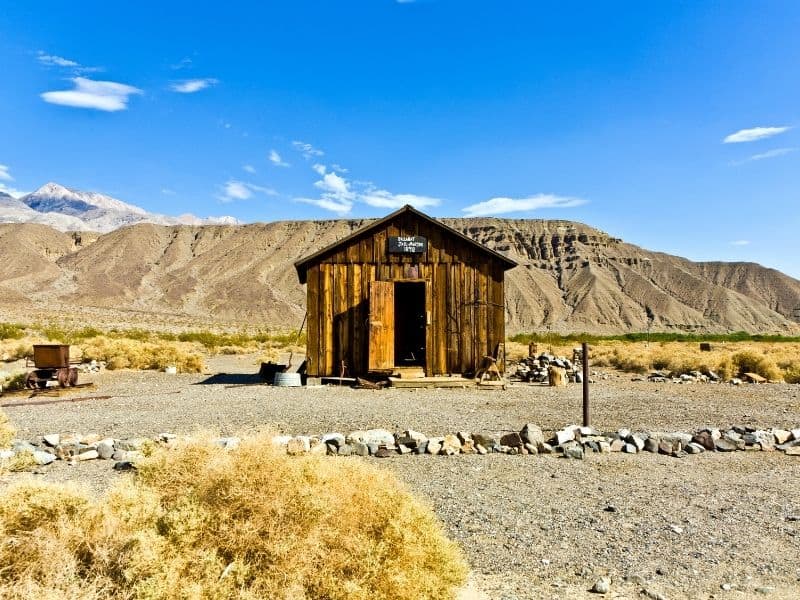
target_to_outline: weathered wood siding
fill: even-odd
[[[307,334],[308,374],[314,376],[337,376],[343,359],[352,375],[367,373],[369,358],[369,307],[370,281],[422,280],[426,282],[426,305],[431,314],[426,336],[428,375],[473,372],[482,356],[494,353],[496,345],[504,340],[505,315],[504,308],[504,269],[500,262],[456,236],[410,213],[399,215],[378,229],[346,241],[310,263],[307,269]],[[388,254],[388,236],[417,236],[428,238],[427,252],[419,254]]]

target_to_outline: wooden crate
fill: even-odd
[[[33,345],[34,353],[34,363],[37,368],[60,368],[69,367],[69,345],[49,344]]]

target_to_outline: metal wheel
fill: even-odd
[[[76,386],[78,379],[78,369],[75,367],[70,367],[69,370],[68,384],[71,386]]]
[[[32,390],[36,389],[37,385],[38,379],[35,372],[31,371],[31,372],[27,373],[24,383],[25,387]]]
[[[59,386],[63,388],[67,386],[69,381],[69,368],[62,368],[57,370],[57,378]]]

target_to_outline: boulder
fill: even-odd
[[[365,432],[365,438],[363,441],[368,444],[374,444],[386,446],[391,446],[395,444],[395,439],[393,434],[387,430],[383,429],[372,429]]]
[[[87,450],[76,456],[77,461],[82,461],[93,460],[99,458],[99,453],[95,450]]]
[[[97,444],[97,452],[100,458],[106,460],[110,459],[114,453],[114,448],[113,441],[111,444],[107,441],[103,441]]]
[[[781,429],[773,429],[772,434],[776,440],[777,444],[783,444],[790,440],[793,434],[789,431]]]
[[[456,455],[460,453],[461,447],[461,443],[457,436],[452,434],[448,434],[443,438],[441,449],[439,453],[445,455]]]
[[[45,451],[37,450],[32,451],[33,458],[37,465],[46,465],[50,464],[55,461],[57,457],[55,455]]]
[[[692,441],[707,450],[715,450],[715,440],[713,437],[711,432],[704,430],[699,432],[698,432],[692,437]]]
[[[43,440],[45,444],[51,447],[55,447],[59,445],[61,437],[60,434],[48,434],[43,436]]]
[[[514,432],[503,435],[500,439],[500,444],[504,446],[515,447],[520,447],[523,445],[523,441],[519,433]]]
[[[444,438],[440,437],[429,438],[426,450],[429,454],[438,455],[441,451]]]
[[[659,449],[659,443],[656,439],[651,437],[645,441],[644,450],[648,452],[654,453],[658,453]]]
[[[575,439],[575,429],[567,428],[556,432],[555,437],[556,441],[556,445],[563,445],[566,443]]]
[[[321,438],[321,441],[326,444],[331,444],[337,448],[337,449],[346,444],[345,436],[340,433],[334,432],[324,434]]]
[[[610,452],[621,452],[624,448],[626,444],[620,439],[614,439],[610,444]]]
[[[473,432],[472,437],[476,445],[480,445],[487,449],[491,449],[498,445],[498,441],[492,436],[486,434],[474,433]]]
[[[563,448],[565,457],[573,459],[578,459],[582,460],[584,457],[584,450],[582,446],[576,442],[572,442],[564,445]]]
[[[542,430],[534,424],[528,423],[521,429],[520,436],[524,443],[535,445],[538,449],[545,441],[545,439]]]
[[[720,438],[714,442],[714,450],[721,452],[731,452],[737,450],[737,446],[735,442],[729,440],[724,438]]]

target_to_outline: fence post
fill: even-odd
[[[583,377],[582,381],[583,387],[583,426],[588,427],[590,426],[590,415],[589,392],[589,369],[588,346],[587,342],[582,342],[582,363]]]

